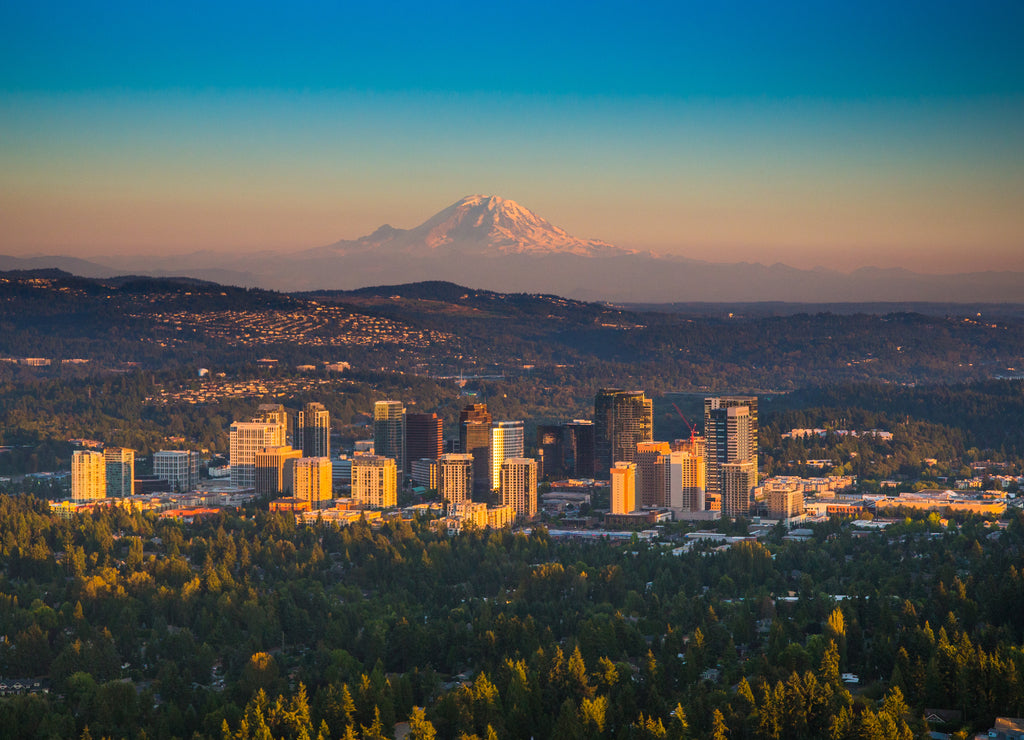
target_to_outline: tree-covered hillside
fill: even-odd
[[[1018,515],[1003,532],[971,519],[943,531],[935,520],[910,522],[861,538],[839,523],[819,526],[809,542],[742,543],[720,551],[673,552],[673,545],[556,542],[545,533],[473,532],[451,537],[416,521],[393,521],[379,528],[296,527],[291,517],[264,513],[226,514],[192,525],[114,510],[61,520],[32,498],[0,498],[0,673],[9,677],[47,676],[51,693],[0,699],[0,735],[10,737],[114,737],[389,738],[394,724],[412,717],[421,737],[540,738],[721,737],[776,738],[905,738],[921,731],[925,706],[961,710],[965,726],[987,728],[995,716],[1024,712],[1024,523]],[[843,671],[859,675],[853,687],[839,678]]]

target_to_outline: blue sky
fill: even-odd
[[[410,228],[467,193],[484,192],[512,198],[579,236],[718,261],[743,259],[811,266],[902,265],[924,270],[1024,268],[1024,3],[518,3],[228,3],[23,2],[0,5],[0,222],[0,252],[101,254],[196,249],[300,249],[365,234],[385,222]]]

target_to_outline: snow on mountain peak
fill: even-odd
[[[421,232],[427,245],[433,249],[452,246],[459,251],[502,253],[564,253],[592,256],[597,254],[617,251],[615,247],[604,242],[576,238],[514,201],[498,197],[477,194],[465,197],[412,231]]]
[[[340,242],[332,248],[350,251],[384,250],[388,252],[419,256],[442,253],[451,255],[548,254],[568,254],[584,256],[602,256],[631,253],[602,241],[576,238],[514,201],[491,195],[476,194],[462,198],[413,229],[406,230],[383,226],[372,234],[351,242]]]

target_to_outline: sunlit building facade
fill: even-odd
[[[377,455],[363,455],[352,458],[351,495],[356,502],[377,509],[389,508],[397,505],[397,465],[394,459]]]
[[[86,501],[102,499],[107,496],[106,471],[106,464],[104,454],[96,451],[73,451],[72,458],[71,491],[73,501]]]
[[[521,458],[524,454],[524,423],[520,421],[497,421],[492,424],[491,431],[491,439],[489,447],[490,459],[490,485],[491,491],[499,491],[501,482],[501,466],[505,459],[512,458]]]
[[[636,464],[631,462],[616,462],[610,469],[610,501],[612,514],[626,514],[636,510],[636,496],[635,492],[636,476]]]
[[[302,457],[295,460],[293,464],[293,488],[292,497],[307,502],[312,510],[324,508],[333,498],[332,483],[332,464],[330,459],[322,456],[316,457]]]
[[[499,489],[501,493],[502,504],[513,508],[519,517],[529,519],[537,515],[538,484],[537,479],[537,465],[535,459],[520,457],[509,457],[503,460],[499,475]]]
[[[450,453],[440,455],[437,461],[437,492],[449,507],[472,499],[474,459],[472,455],[463,453]]]
[[[289,445],[265,448],[255,453],[255,479],[254,484],[257,494],[277,496],[281,495],[292,496],[294,489],[294,462],[302,457],[302,452],[293,448]]]
[[[244,488],[255,488],[255,460],[257,452],[267,448],[285,446],[288,426],[279,422],[250,421],[252,422],[233,422],[229,429],[230,461],[230,478],[233,486]]]

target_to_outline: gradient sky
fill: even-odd
[[[0,4],[0,253],[97,255],[208,250],[304,249],[366,234],[385,223],[409,229],[468,193],[497,194],[517,201],[577,236],[714,261],[784,262],[802,267],[906,266],[924,272],[1024,268],[1024,2],[810,2],[364,3],[57,2],[14,0]]]

